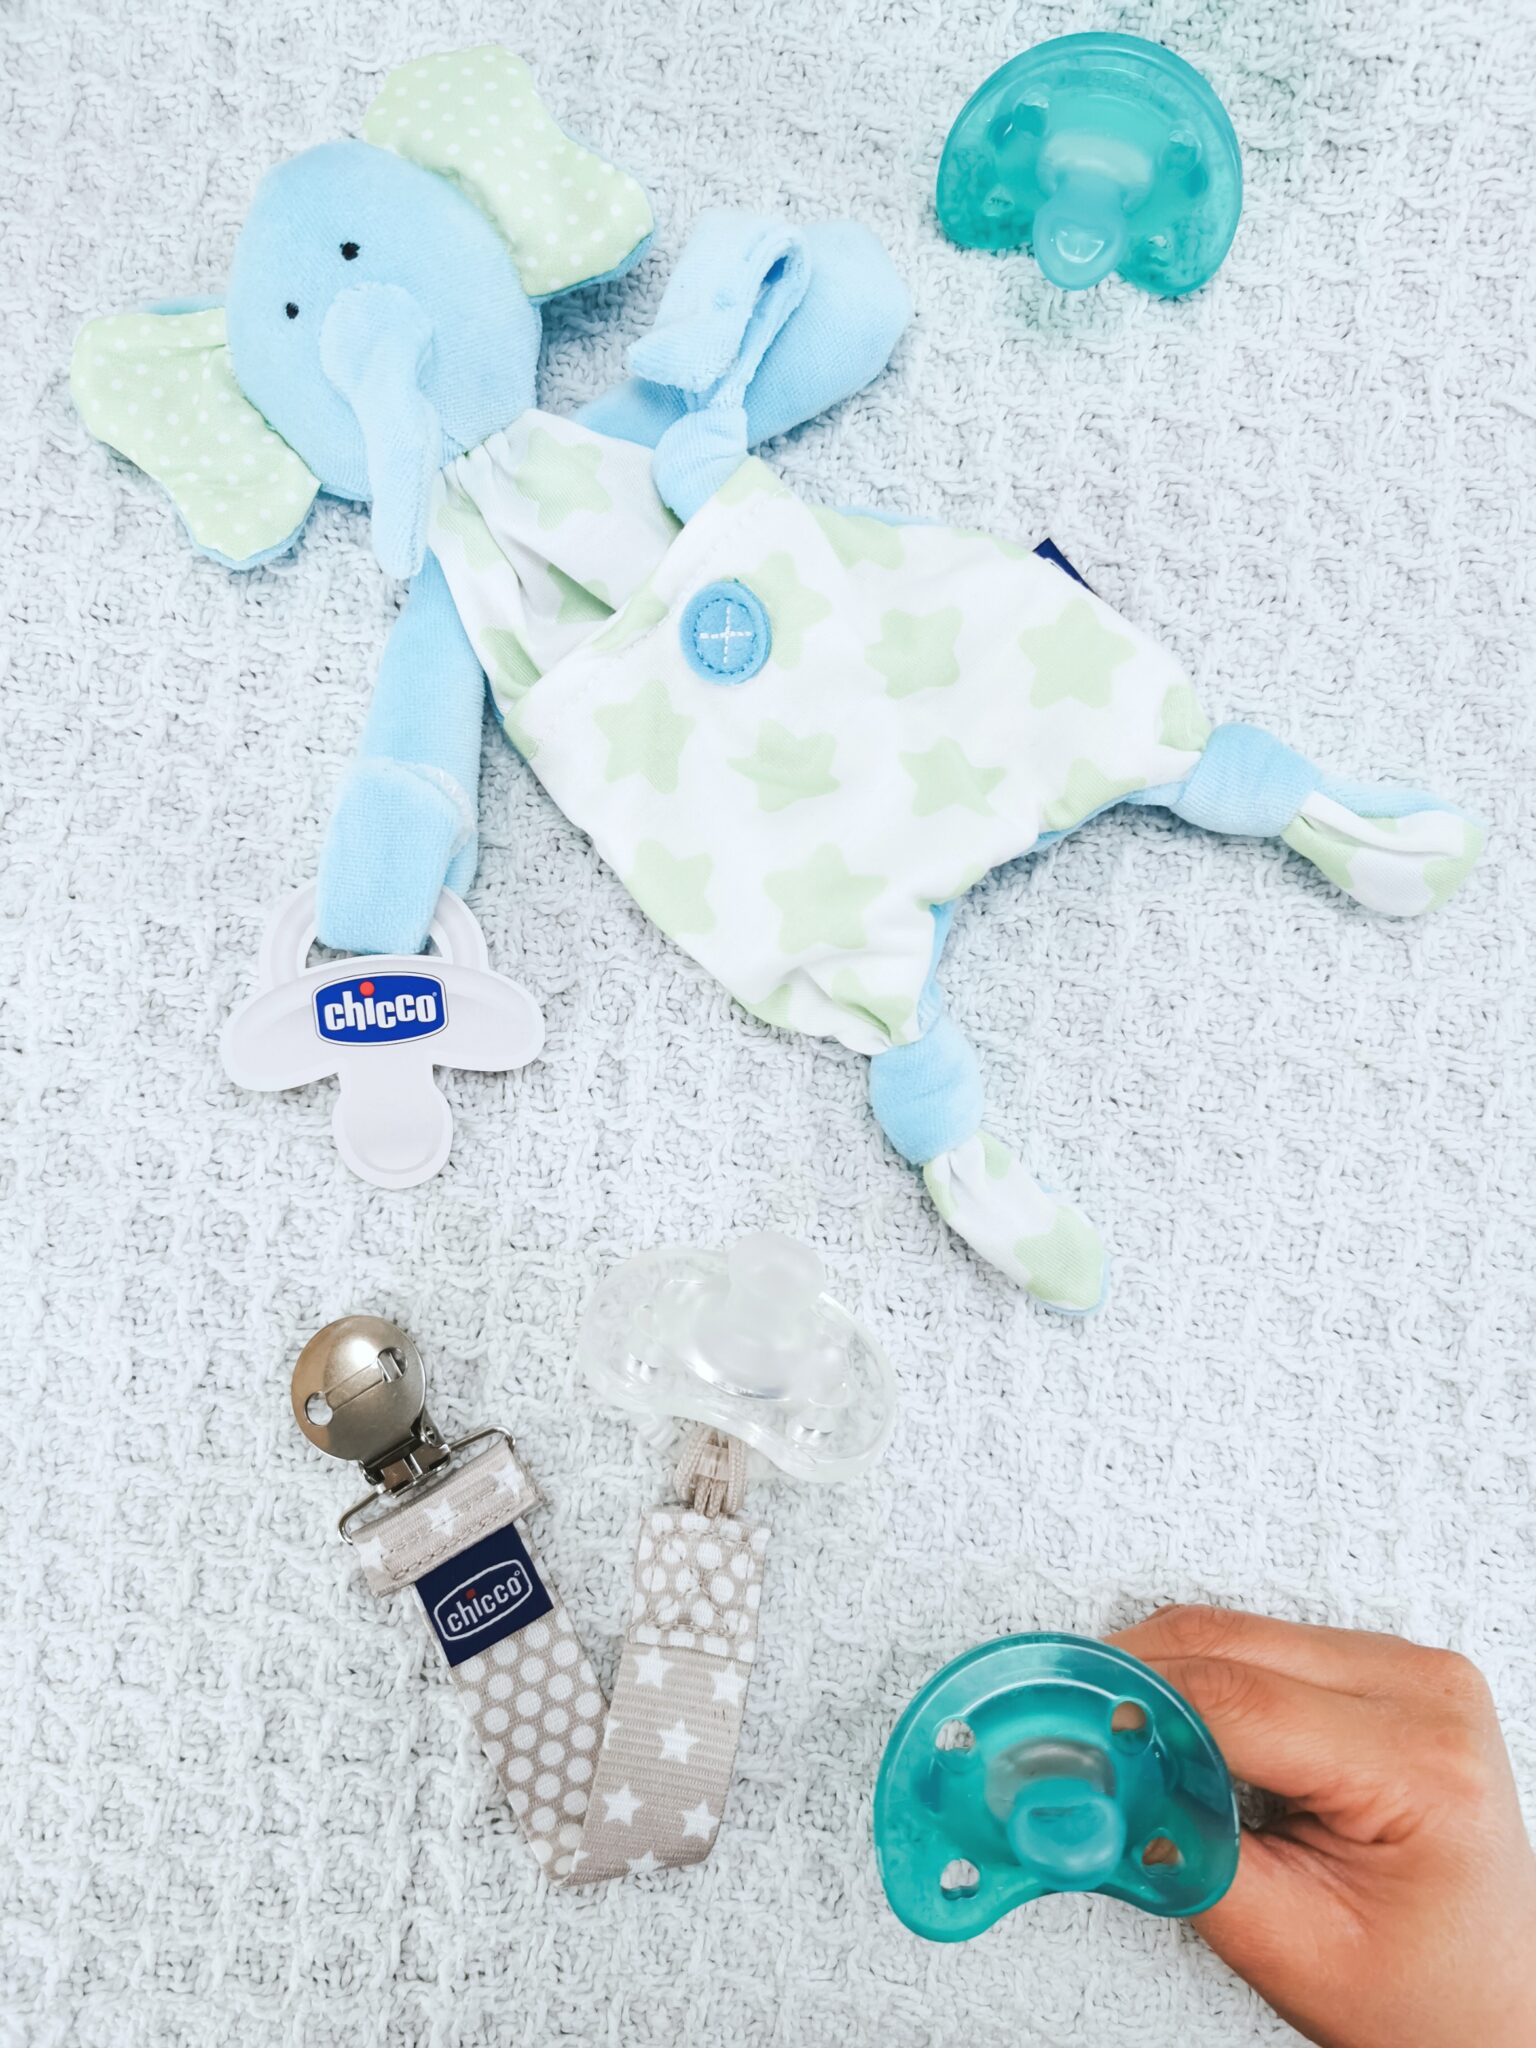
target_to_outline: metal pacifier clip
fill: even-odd
[[[335,1075],[341,1087],[332,1120],[335,1142],[345,1164],[364,1180],[392,1190],[413,1186],[437,1174],[450,1153],[453,1125],[452,1112],[433,1076],[439,1065],[494,1073],[519,1067],[537,1057],[545,1038],[541,1011],[526,989],[490,969],[485,941],[474,916],[458,896],[443,890],[429,928],[435,955],[384,955],[306,965],[316,934],[314,885],[306,885],[280,901],[268,924],[259,959],[257,991],[230,1016],[221,1041],[224,1067],[235,1084],[258,1090],[285,1090]]]
[[[630,1412],[694,1420],[673,1475],[679,1499],[644,1514],[635,1556],[632,1601],[610,1707],[526,1525],[541,1498],[508,1433],[493,1428],[447,1444],[427,1413],[423,1361],[408,1334],[383,1318],[357,1314],[327,1325],[303,1347],[292,1378],[292,1405],[301,1431],[325,1453],[360,1464],[372,1490],[341,1518],[340,1532],[355,1548],[370,1589],[383,1597],[412,1586],[535,1857],[552,1882],[579,1885],[703,1861],[712,1848],[730,1785],[756,1643],[767,1524],[743,1512],[750,1446],[786,1472],[829,1481],[867,1471],[887,1446],[895,1423],[894,1373],[875,1340],[825,1293],[820,1262],[807,1247],[767,1234],[742,1240],[728,1253],[646,1253],[618,1268],[599,1289],[580,1331],[579,1353],[595,1392],[625,1388]]]

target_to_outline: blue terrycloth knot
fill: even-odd
[[[744,405],[718,403],[704,410],[687,413],[664,432],[652,455],[652,476],[659,496],[681,520],[687,521],[704,505],[746,459],[748,452],[748,427]]]
[[[968,1140],[981,1126],[984,1108],[982,1085],[975,1053],[968,1040],[948,1018],[941,1014],[918,1040],[883,1051],[870,1059],[869,1092],[872,1112],[895,1149],[912,1164],[924,1165]]]
[[[773,222],[717,212],[701,219],[664,293],[654,330],[629,349],[629,365],[639,379],[680,392],[688,410],[660,438],[653,459],[653,478],[661,498],[684,520],[691,518],[748,454],[745,395],[769,348],[805,297],[811,275],[805,245],[799,233]]]
[[[1271,838],[1282,833],[1323,780],[1312,763],[1260,728],[1231,722],[1213,730],[1202,756],[1167,806],[1189,822],[1210,831]]]

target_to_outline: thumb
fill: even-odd
[[[1290,1994],[1303,1985],[1315,1994],[1345,1967],[1332,1962],[1329,1951],[1348,1941],[1355,1920],[1345,1887],[1335,1880],[1327,1847],[1327,1830],[1317,1824],[1284,1823],[1285,1832],[1243,1832],[1237,1873],[1229,1890],[1217,1904],[1192,1919],[1190,1923],[1216,1955],[1291,2024],[1304,2031],[1310,2017],[1297,2011]]]

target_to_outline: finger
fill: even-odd
[[[1392,1753],[1390,1717],[1378,1705],[1252,1664],[1217,1658],[1148,1658],[1149,1665],[1200,1714],[1235,1778],[1327,1814],[1351,1809],[1379,1790]]]
[[[1289,1622],[1234,1609],[1191,1605],[1163,1607],[1140,1623],[1107,1637],[1108,1643],[1146,1661],[1178,1657],[1219,1657],[1255,1664],[1330,1689],[1362,1696],[1409,1684],[1416,1649],[1397,1636]]]

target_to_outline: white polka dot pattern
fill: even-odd
[[[438,1487],[377,1519],[356,1545],[371,1589],[388,1594],[418,1579],[494,1529],[512,1523],[554,1604],[548,1613],[451,1669],[452,1675],[536,1859],[553,1882],[581,1884],[704,1860],[713,1844],[732,1776],[756,1634],[767,1528],[744,1517],[711,1518],[680,1507],[655,1509],[646,1517],[637,1545],[630,1624],[610,1713],[589,1660],[518,1516],[538,1498],[532,1482],[504,1441]]]
[[[366,138],[452,180],[497,224],[510,246],[525,289],[533,299],[567,290],[620,268],[652,231],[653,219],[644,192],[634,180],[566,136],[539,100],[528,65],[503,47],[486,46],[469,51],[428,57],[404,65],[391,74],[364,120]]]
[[[197,546],[237,566],[249,565],[282,547],[303,525],[319,486],[307,467],[240,391],[229,359],[222,308],[187,313],[128,313],[92,320],[76,341],[71,370],[71,393],[89,431],[133,462],[168,491]]]
[[[696,1647],[749,1664],[754,1653],[762,1558],[767,1539],[767,1528],[742,1518],[711,1518],[679,1508],[653,1510],[639,1539],[630,1633],[635,1643],[688,1649]]]
[[[553,1878],[569,1877],[589,1801],[594,1756],[601,1740],[605,1708],[595,1672],[578,1643],[569,1616],[558,1598],[552,1612],[493,1645],[488,1651],[453,1668],[453,1674],[484,1749],[506,1788],[508,1799],[537,1860]],[[524,1528],[518,1530],[543,1583],[554,1593]]]

